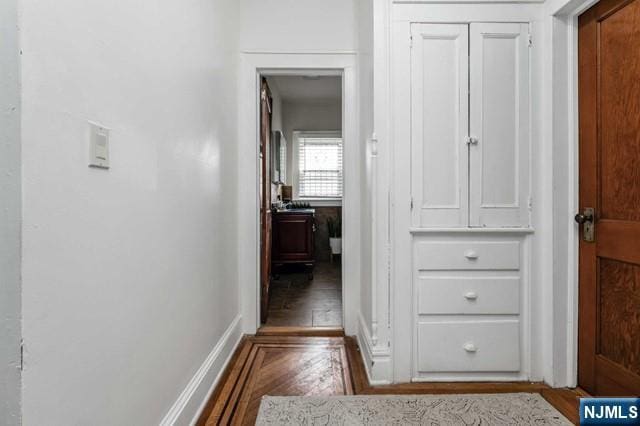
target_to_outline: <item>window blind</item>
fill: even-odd
[[[298,195],[302,198],[342,198],[343,176],[342,153],[342,139],[337,137],[300,136],[299,141],[299,166]]]

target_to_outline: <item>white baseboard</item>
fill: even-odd
[[[358,329],[357,338],[365,367],[365,369],[370,385],[381,385],[393,383],[392,370],[391,355],[388,348],[378,348],[373,346],[370,331],[361,313],[359,313]]]
[[[215,387],[236,349],[242,337],[241,318],[239,314],[232,322],[207,357],[163,419],[160,423],[161,426],[190,425],[195,423],[205,406]]]

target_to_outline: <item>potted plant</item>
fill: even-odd
[[[340,215],[336,217],[327,219],[327,223],[328,229],[330,246],[332,255],[341,254],[341,220]]]

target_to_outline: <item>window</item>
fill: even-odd
[[[297,133],[298,172],[298,198],[321,198],[334,199],[342,197],[343,178],[342,155],[342,139],[339,133],[323,133]]]

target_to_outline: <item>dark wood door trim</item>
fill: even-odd
[[[266,79],[262,77],[260,91],[260,189],[259,187],[260,195],[260,312],[261,322],[265,323],[267,318],[269,298],[269,289],[271,277],[272,222],[271,213],[271,187],[270,164],[270,148],[272,109],[272,101],[271,94]]]

